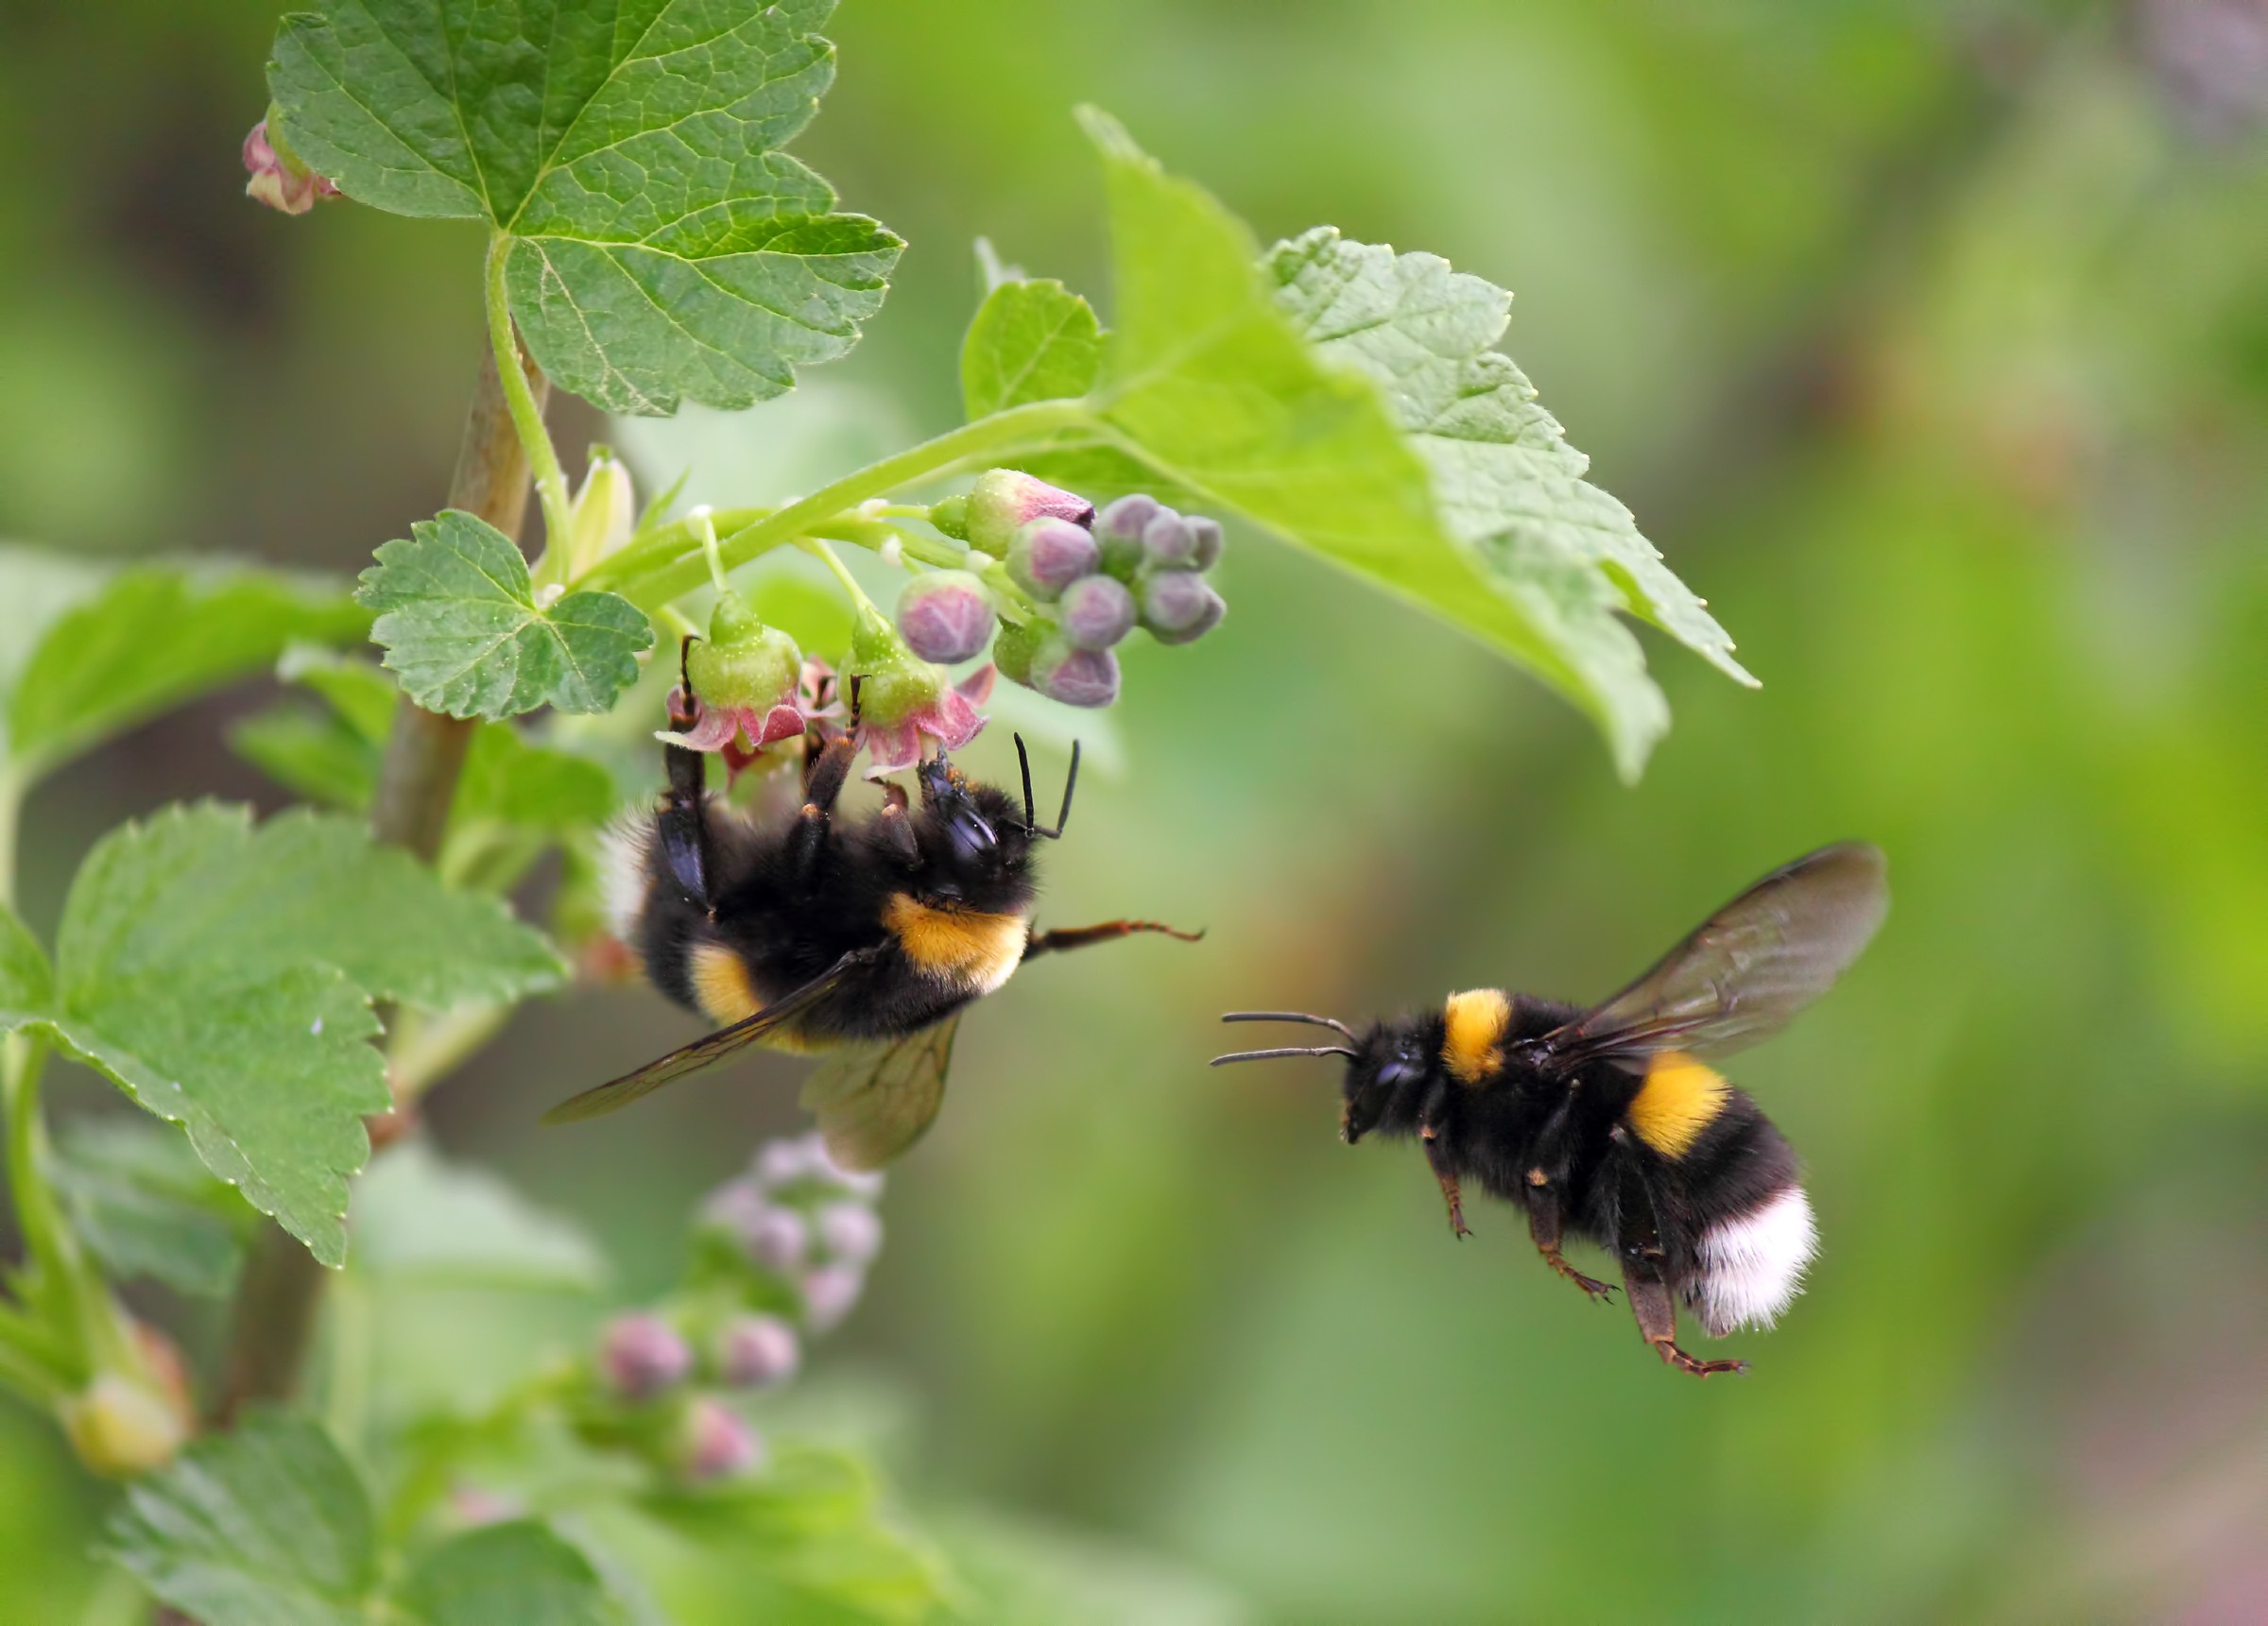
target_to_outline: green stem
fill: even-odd
[[[564,573],[569,535],[570,504],[563,471],[532,391],[522,369],[508,305],[506,270],[512,241],[508,234],[498,231],[490,237],[486,266],[486,300],[489,334],[508,409],[532,471],[545,521],[546,545],[544,564],[554,573]]]
[[[696,509],[688,519],[695,524],[702,544],[703,556],[709,570],[712,584],[720,596],[728,594],[730,590],[720,557],[718,537],[712,511],[706,507]]]
[[[1058,443],[1061,431],[1093,427],[1087,406],[1075,400],[1033,402],[982,419],[870,465],[724,536],[719,547],[724,568],[732,570],[772,548],[808,535],[867,501],[974,460],[992,462],[1023,451]],[[604,561],[576,585],[616,590],[649,610],[702,585],[707,562],[689,545],[696,533],[672,525],[634,543]],[[722,532],[727,515],[713,516]]]
[[[888,619],[871,600],[825,541],[813,538],[803,538],[798,543],[803,550],[821,560],[849,595],[862,621],[870,624],[886,623]]]

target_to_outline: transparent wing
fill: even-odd
[[[1725,1055],[1768,1037],[1830,988],[1868,943],[1887,911],[1886,862],[1871,845],[1848,843],[1822,848],[1768,875],[1711,916],[1641,978],[1588,1014],[1544,1036],[1537,1046],[1549,1065],[1565,1068],[1598,1059],[1635,1061],[1669,1049],[1706,1057]]]
[[[840,1165],[850,1170],[876,1170],[900,1155],[926,1131],[940,1108],[960,1014],[956,1014],[907,1036],[850,1046],[830,1054],[803,1085],[801,1104],[815,1113],[831,1156]]]
[[[570,1098],[542,1115],[544,1124],[574,1122],[610,1113],[679,1078],[710,1067],[793,1021],[840,984],[846,976],[871,957],[868,950],[854,950],[842,956],[827,971],[744,1019],[694,1041],[632,1072]]]

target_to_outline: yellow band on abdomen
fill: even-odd
[[[1640,1138],[1665,1157],[1682,1157],[1721,1112],[1732,1087],[1720,1074],[1683,1052],[1665,1052],[1653,1056],[1641,1087],[1626,1111],[1627,1120]]]

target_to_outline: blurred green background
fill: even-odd
[[[1749,694],[1649,634],[1677,725],[1635,791],[1572,713],[1512,670],[1262,537],[1232,537],[1227,630],[1191,650],[1127,659],[1124,773],[1092,779],[1050,873],[1049,919],[1149,915],[1211,928],[1198,949],[1148,941],[1037,967],[967,1023],[946,1116],[895,1180],[874,1294],[822,1362],[922,1510],[987,1505],[1151,1551],[1280,1621],[2268,1618],[2268,9],[2254,0],[2039,6],[1170,0],[852,0],[834,20],[840,82],[799,152],[912,243],[892,300],[853,358],[740,425],[699,424],[707,493],[807,445],[948,426],[975,236],[1108,300],[1094,171],[1068,109],[1093,99],[1273,238],[1316,223],[1447,257],[1518,292],[1507,348],[1765,681]],[[291,221],[238,197],[273,9],[234,0],[16,3],[0,29],[0,533],[96,551],[232,551],[345,571],[440,502],[479,346],[476,234],[337,206]],[[1736,1070],[1806,1156],[1826,1252],[1781,1330],[1739,1339],[1751,1377],[1699,1386],[1659,1367],[1623,1311],[1591,1308],[1538,1266],[1517,1216],[1485,1206],[1456,1246],[1415,1151],[1339,1147],[1326,1070],[1207,1071],[1222,1008],[1284,1004],[1356,1017],[1488,982],[1576,999],[1603,996],[1755,874],[1847,834],[1887,847],[1897,901],[1884,935],[1830,1001]],[[710,1075],[595,1133],[536,1133],[537,1109],[689,1034],[654,995],[627,989],[537,1007],[432,1103],[433,1135],[596,1228],[637,1292],[668,1280],[687,1207],[793,1112],[794,1062]],[[114,746],[32,804],[24,894],[43,932],[77,856],[104,826],[177,796],[275,796],[220,741],[260,685]],[[39,1417],[0,1415],[0,1618],[70,1619],[92,1583],[83,1551],[101,1507]],[[572,402],[554,420],[575,447],[606,430]]]

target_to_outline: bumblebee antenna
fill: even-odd
[[[1220,1018],[1225,1022],[1282,1021],[1330,1027],[1351,1041],[1358,1037],[1348,1025],[1332,1018],[1301,1012],[1279,1011],[1246,1011],[1227,1013]]]
[[[1028,836],[1057,839],[1061,836],[1071,810],[1080,759],[1080,744],[1074,740],[1064,794],[1056,827],[1051,828],[1037,826],[1027,750],[1020,734],[1014,736],[1020,759],[1025,812],[1025,830]]]
[[[1292,1056],[1337,1055],[1354,1058],[1358,1053],[1346,1047],[1327,1046],[1323,1047],[1299,1047],[1266,1049],[1224,1054],[1213,1058],[1209,1065],[1216,1067],[1226,1064]]]

